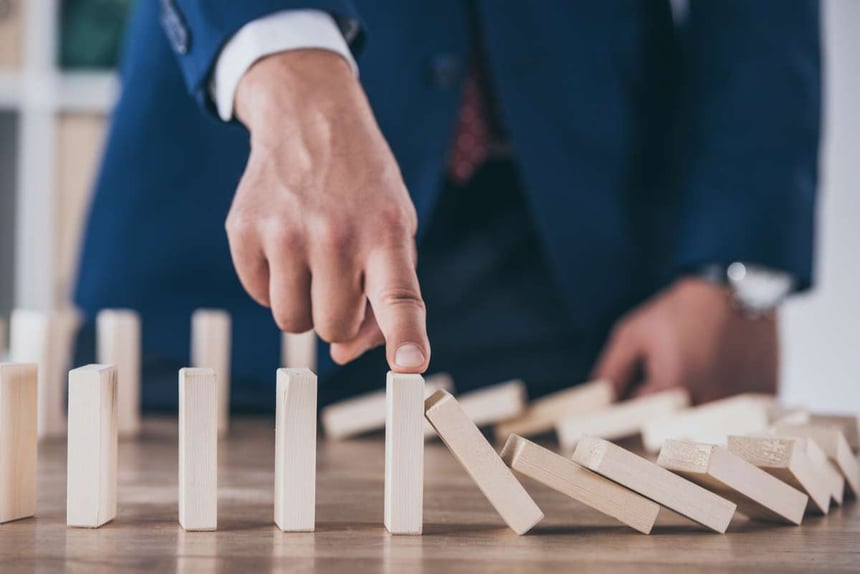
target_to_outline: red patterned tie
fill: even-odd
[[[474,68],[466,80],[464,87],[455,136],[448,163],[448,176],[456,184],[463,185],[470,179],[476,170],[488,157],[491,134],[486,102],[479,77]]]

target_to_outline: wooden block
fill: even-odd
[[[96,528],[114,519],[116,513],[118,412],[117,407],[117,368],[112,365],[90,365],[69,371],[69,397],[67,467],[67,526]]]
[[[48,312],[18,309],[13,312],[11,320],[10,357],[12,361],[20,363],[35,363],[39,365],[38,402],[38,433],[40,438],[50,438],[62,436],[66,433],[66,399],[68,370],[72,360],[74,340],[80,320],[77,312],[71,309],[64,309]]]
[[[515,471],[619,521],[644,534],[649,534],[659,513],[659,505],[646,498],[595,473],[564,457],[515,434],[509,436],[501,453],[502,459]]]
[[[7,336],[7,324],[4,318],[0,316],[0,361],[4,361],[8,357]]]
[[[307,368],[289,369],[281,368],[277,373],[275,477],[275,497],[274,522],[282,531],[309,532],[315,529],[316,435],[317,431],[316,411],[317,407],[317,376]]]
[[[614,401],[614,391],[611,384],[607,381],[593,381],[551,394],[531,402],[522,416],[499,424],[494,427],[495,436],[499,440],[505,440],[509,434],[517,434],[523,436],[531,436],[550,431],[558,421],[579,414],[591,412],[603,409]]]
[[[768,412],[775,399],[771,395],[743,394],[707,403],[699,407],[683,410],[654,420],[642,426],[642,438],[645,449],[649,452],[658,452],[665,440],[671,439],[725,445],[727,436],[731,434],[742,435],[764,431],[768,425]]]
[[[423,468],[424,446],[423,430],[424,416],[424,379],[419,375],[388,372],[386,388],[387,400],[385,435],[385,475],[384,522],[388,531],[393,534],[421,534],[423,521]]]
[[[821,448],[836,468],[843,476],[850,492],[856,497],[860,494],[860,465],[854,455],[840,427],[831,427],[812,424],[805,425],[779,424],[773,428],[778,435],[802,437],[813,439]]]
[[[639,456],[603,439],[592,437],[584,437],[579,441],[572,458],[576,462],[595,472],[628,488],[708,528],[720,533],[725,532],[736,510],[736,504],[693,483]]]
[[[563,419],[555,425],[561,447],[568,452],[572,452],[580,438],[584,436],[593,436],[611,440],[620,439],[638,434],[643,426],[653,420],[687,407],[690,403],[689,395],[686,390],[679,388],[665,391],[622,402],[592,413],[584,413]]]
[[[856,452],[860,449],[860,416],[847,414],[843,415],[809,413],[809,421],[786,421],[784,422],[803,423],[808,423],[819,426],[836,427],[841,430],[852,450]]]
[[[524,382],[517,380],[490,386],[472,391],[456,398],[460,407],[474,424],[479,427],[491,426],[519,416],[526,409],[527,391]],[[436,433],[433,427],[425,427],[425,439],[435,437]],[[429,378],[426,385],[430,384]]]
[[[344,439],[366,433],[383,429],[386,421],[386,391],[380,390],[355,397],[330,405],[322,409],[320,413],[323,430],[328,438],[337,439]],[[440,389],[453,391],[453,382],[450,376],[444,372],[427,378],[425,385],[425,398]],[[424,426],[424,433],[434,436],[435,432],[427,422]]]
[[[138,435],[140,431],[140,386],[141,366],[140,362],[141,344],[141,328],[139,314],[130,310],[108,309],[97,313],[97,359],[100,364],[113,365],[117,366],[118,402],[118,428],[120,436],[128,438]]]
[[[756,519],[789,523],[797,525],[801,523],[809,498],[806,494],[796,489],[721,446],[682,441],[668,440],[661,449],[657,464],[682,476],[735,503],[739,512]]]
[[[315,331],[311,330],[304,333],[282,333],[282,354],[281,363],[286,368],[307,368],[314,372],[317,368],[317,339]]]
[[[818,471],[801,446],[795,440],[776,437],[728,436],[728,450],[808,495],[810,500],[808,507],[826,515],[829,510],[830,488],[823,474]]]
[[[443,441],[462,465],[509,527],[518,534],[525,534],[543,518],[544,514],[511,472],[472,420],[451,394],[441,389],[425,400],[424,405],[426,417],[436,430]]]
[[[845,479],[835,467],[815,440],[803,437],[786,437],[792,438],[798,442],[813,464],[825,477],[830,487],[831,494],[831,498],[836,505],[842,505],[844,499],[845,483]]]
[[[217,514],[218,498],[217,491],[218,435],[217,423],[218,409],[218,381],[216,371],[210,368],[183,368],[179,372],[179,523],[185,530],[208,531],[217,530]]]
[[[37,398],[38,366],[33,364],[0,363],[0,524],[33,516],[36,510],[37,476],[36,472],[38,440],[37,427]]]
[[[24,8],[25,0],[4,0],[3,9],[0,13],[0,70],[8,71],[22,66],[23,58],[23,37],[25,27],[24,16]]]
[[[197,309],[192,316],[192,329],[191,362],[193,367],[214,369],[217,379],[217,390],[218,434],[222,437],[226,435],[229,427],[231,367],[231,317],[226,311],[211,309]]]

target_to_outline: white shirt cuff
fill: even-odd
[[[219,55],[210,84],[210,93],[221,119],[227,121],[232,120],[235,94],[240,79],[257,60],[274,53],[299,49],[323,49],[339,54],[346,60],[357,76],[358,68],[344,37],[331,15],[323,11],[310,9],[277,12],[251,22],[242,27],[226,44]]]

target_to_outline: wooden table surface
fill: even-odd
[[[39,456],[39,504],[36,518],[0,525],[0,572],[64,572],[92,574],[106,572],[256,573],[277,570],[301,572],[569,572],[575,569],[601,571],[738,570],[860,571],[860,505],[852,500],[826,517],[807,517],[800,528],[756,523],[737,516],[726,535],[713,534],[664,509],[651,536],[643,535],[525,478],[525,484],[547,516],[530,534],[520,537],[509,531],[469,477],[439,441],[426,445],[424,536],[391,536],[383,528],[384,443],[382,435],[341,442],[321,440],[318,446],[317,532],[285,535],[273,526],[274,421],[267,419],[235,420],[229,438],[219,446],[219,531],[185,533],[177,523],[177,436],[175,419],[146,420],[143,435],[137,442],[120,442],[118,510],[117,520],[96,530],[65,528],[65,441],[42,443]]]

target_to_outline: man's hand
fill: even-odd
[[[734,308],[725,289],[702,280],[688,278],[680,280],[621,319],[614,328],[595,369],[594,377],[611,380],[619,397],[646,394],[674,387],[686,387],[696,402],[703,402],[741,392],[775,392],[778,378],[778,339],[776,317],[753,319],[744,317]]]
[[[282,53],[262,59],[247,72],[236,89],[236,114],[251,132],[251,153],[226,223],[233,261],[243,286],[256,301],[270,308],[281,330],[299,333],[313,328],[322,339],[331,343],[332,358],[342,364],[385,342],[390,368],[402,372],[424,372],[430,359],[430,347],[426,331],[425,310],[416,274],[416,214],[395,160],[376,123],[363,91],[344,59],[326,51],[304,50]]]

